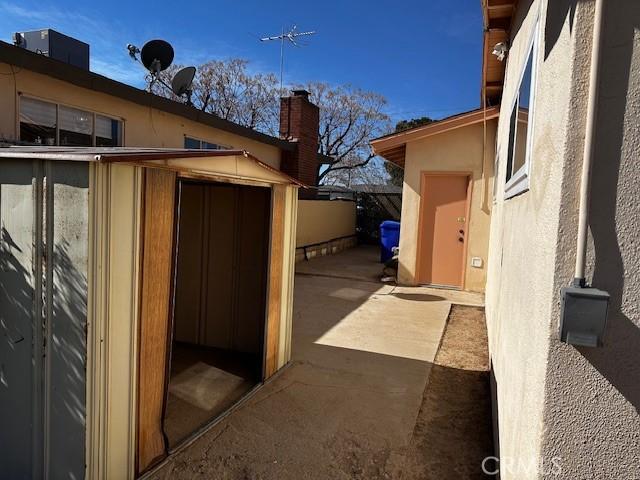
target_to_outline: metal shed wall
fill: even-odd
[[[62,162],[2,160],[0,171],[0,219],[2,231],[0,246],[0,364],[0,462],[3,478],[83,478],[85,468],[87,280],[89,166],[83,162]]]

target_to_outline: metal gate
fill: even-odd
[[[5,478],[83,478],[85,473],[87,277],[88,245],[88,195],[89,165],[81,162],[48,162],[25,160],[0,160],[0,477]]]

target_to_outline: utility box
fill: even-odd
[[[15,45],[33,52],[76,66],[85,70],[89,70],[89,46],[88,44],[50,29],[14,33],[13,40]]]
[[[560,328],[560,335],[561,341],[578,346],[595,347],[602,346],[606,323],[610,296],[607,292],[594,288],[566,287],[561,290],[562,298]]]

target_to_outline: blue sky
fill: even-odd
[[[144,71],[128,58],[125,47],[128,42],[140,45],[151,38],[164,38],[172,43],[176,53],[175,62],[182,64],[197,64],[212,58],[239,57],[249,59],[252,70],[279,72],[279,45],[260,43],[258,37],[279,33],[283,25],[297,24],[300,30],[318,30],[304,48],[287,48],[285,60],[285,83],[302,83],[312,80],[326,81],[333,84],[349,84],[383,94],[389,101],[388,112],[394,120],[425,115],[437,118],[479,107],[481,63],[482,26],[480,0],[338,1],[288,1],[196,0],[167,2],[127,1],[98,1],[85,3],[65,0],[54,2],[24,0],[18,1],[0,1],[0,40],[11,41],[11,32],[50,27],[91,44],[91,70],[138,87],[143,85]]]

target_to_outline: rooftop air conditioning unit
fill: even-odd
[[[89,71],[89,46],[88,44],[50,29],[30,31],[14,33],[13,38],[14,45],[24,48],[28,50],[75,66]]]

